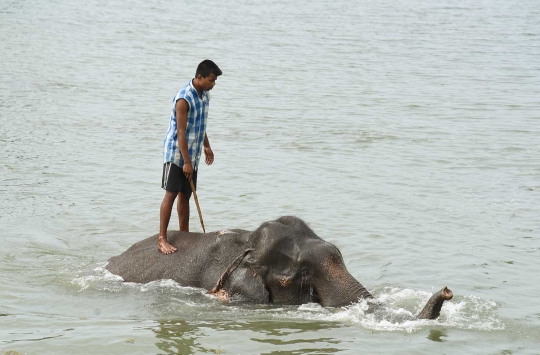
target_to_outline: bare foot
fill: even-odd
[[[158,248],[162,253],[166,254],[170,254],[175,252],[176,250],[177,252],[177,248],[173,246],[167,241],[166,237],[160,236],[158,238]]]

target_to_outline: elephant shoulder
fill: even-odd
[[[199,268],[201,284],[203,288],[209,289],[213,288],[220,277],[234,262],[239,256],[244,254],[248,244],[249,236],[249,232],[242,230],[226,230],[226,233],[215,233],[204,247],[196,251],[197,255],[195,259],[199,262]]]

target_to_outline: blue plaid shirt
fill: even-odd
[[[177,99],[185,99],[189,106],[187,117],[186,135],[190,157],[194,170],[197,170],[201,154],[202,153],[207,121],[210,96],[208,91],[203,91],[200,99],[191,79],[188,84],[183,87],[173,99],[172,108],[169,123],[169,127],[164,140],[164,163],[171,162],[182,168],[184,163],[184,160],[181,153],[177,133],[176,106]]]

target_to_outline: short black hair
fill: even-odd
[[[202,61],[198,66],[196,72],[195,77],[198,77],[199,73],[201,76],[205,78],[209,76],[210,74],[214,74],[217,77],[223,74],[222,73],[222,72],[218,66],[212,61],[207,59],[207,60]]]

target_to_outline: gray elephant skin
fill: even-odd
[[[206,289],[209,293],[229,302],[243,302],[263,304],[283,304],[296,305],[308,303],[318,303],[326,307],[340,307],[373,297],[348,271],[338,248],[320,238],[299,217],[286,216],[264,223],[254,231],[236,229],[210,233],[195,233],[172,231],[168,232],[168,241],[179,250],[166,256],[157,249],[157,234],[135,244],[122,254],[111,258],[106,267],[111,273],[121,276],[125,282],[144,283],[162,279],[172,279],[181,285]],[[433,295],[417,318],[434,319],[438,317],[444,301],[452,298],[452,292],[446,287]]]

